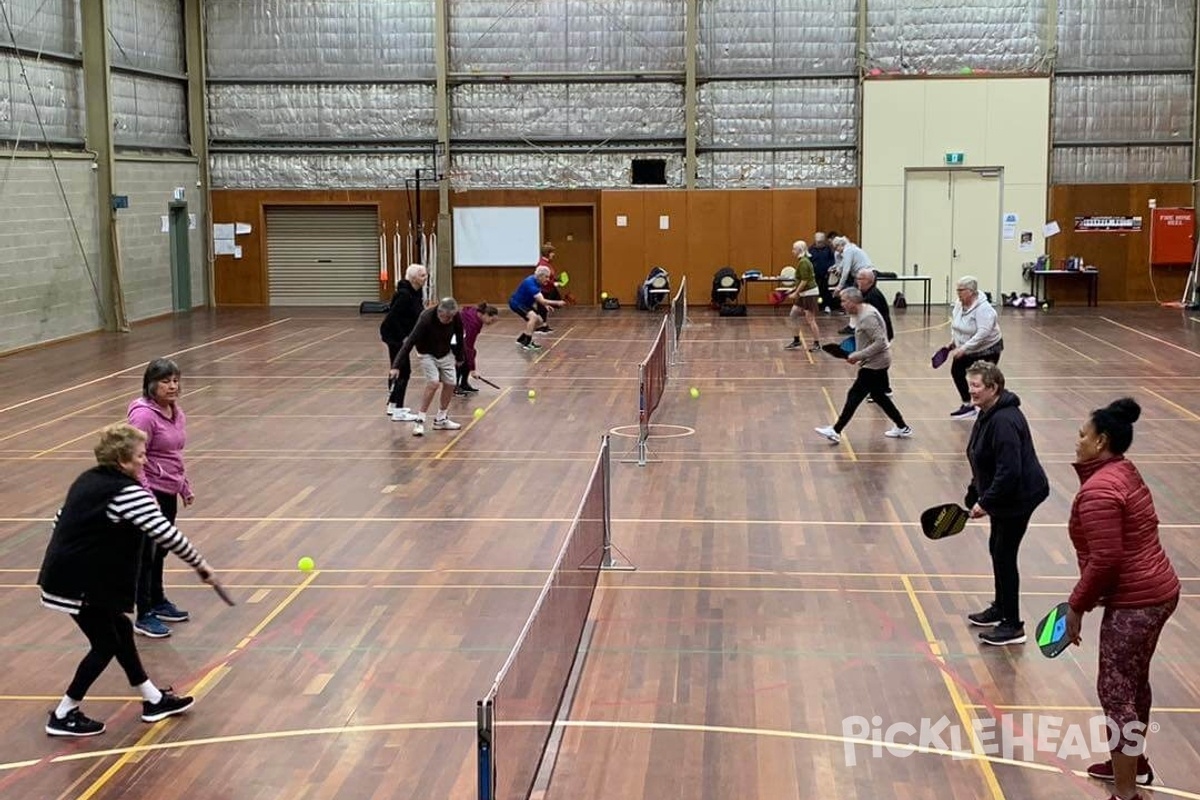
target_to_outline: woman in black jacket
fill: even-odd
[[[973,476],[964,502],[973,518],[989,516],[992,523],[989,544],[995,584],[994,602],[986,610],[967,616],[971,624],[995,629],[979,635],[984,643],[994,645],[1018,644],[1027,641],[1023,622],[1020,618],[1018,552],[1034,510],[1049,497],[1048,479],[1037,457],[1027,420],[1021,411],[1019,397],[1004,388],[1004,376],[995,364],[978,360],[967,369],[969,391],[972,403],[981,410],[972,429],[966,452]]]
[[[192,565],[204,582],[214,583],[212,571],[190,542],[162,513],[154,497],[137,481],[146,461],[146,434],[125,422],[105,427],[94,450],[98,465],[78,476],[58,513],[38,577],[42,605],[69,614],[91,644],[58,707],[50,712],[45,733],[55,736],[91,736],[105,732],[104,723],[87,718],[79,708],[85,694],[115,656],[142,699],[142,720],[151,723],[188,710],[194,698],[176,696],[170,688],[160,690],[148,679],[137,652],[132,623],[126,615],[133,612],[144,536]]]

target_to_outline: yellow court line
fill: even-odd
[[[571,326],[548,347],[544,349],[542,353],[531,363],[535,365],[538,364],[541,360],[573,331],[574,331],[576,326]]]
[[[1029,328],[1027,329],[1059,346],[1064,348],[1093,363],[1099,363],[1098,360],[1076,349],[1069,346],[1057,339],[1046,334],[1035,328]]]
[[[1008,705],[998,704],[991,707],[1003,711],[1052,711],[1075,712],[1103,712],[1099,706],[1060,705]],[[1200,714],[1200,708],[1192,707],[1160,707],[1156,706],[1152,709],[1154,714],[1165,713]],[[983,709],[988,707],[978,704],[968,704],[967,708],[978,709]],[[51,697],[50,699],[57,699],[57,697]]]
[[[79,441],[94,435],[108,426],[104,425],[89,431],[81,435],[61,443],[51,448],[39,452],[30,457],[26,460],[35,460],[42,456],[56,451],[61,448]],[[189,390],[189,395],[197,393],[205,390],[211,388],[210,384]]]
[[[324,342],[353,330],[352,328],[344,328],[330,335],[297,347],[292,349],[272,358],[266,360],[265,363],[269,364],[284,358],[291,354],[307,348]]]
[[[477,417],[473,416],[466,426],[460,431],[434,456],[433,460],[441,460],[450,449],[478,423],[482,420],[483,416]],[[484,416],[506,396],[511,391],[511,387],[505,387],[497,397],[486,406]]]
[[[1075,327],[1073,330],[1085,336],[1103,344],[1113,348],[1131,357],[1139,360],[1148,364],[1154,363],[1147,359],[1098,337],[1093,335],[1082,329]]]
[[[1158,393],[1142,385],[1141,389],[1157,398],[1163,402],[1175,408],[1189,417],[1193,420],[1200,420],[1200,416]]]
[[[286,597],[245,637],[231,650],[224,661],[213,668],[195,684],[192,691],[198,694],[204,691],[208,684],[229,671],[228,662],[237,652],[243,649],[316,578],[319,573],[315,571]],[[90,800],[122,768],[138,753],[150,748],[151,740],[167,730],[168,726],[163,724],[166,720],[154,724],[137,742],[132,748],[128,748],[124,754],[92,783],[83,793],[78,796],[77,800]]]
[[[960,719],[970,736],[973,752],[982,757],[984,751],[974,724],[974,717],[967,708],[956,684],[947,671],[945,658],[942,646],[933,631],[926,614],[909,577],[905,575],[901,579],[923,632],[928,646],[940,665],[939,671]],[[998,800],[1004,800],[1004,795],[1000,787],[991,762],[982,758],[980,762],[984,776],[992,797]]]
[[[124,398],[133,398],[134,392],[127,390],[113,396],[76,410],[67,413],[16,432],[0,437],[0,443],[8,440],[61,421]]]
[[[1100,319],[1154,341],[1196,357],[1200,359],[1200,353],[1181,346],[1123,324],[1115,321],[1107,317],[1101,316]]]
[[[838,411],[826,386],[822,386],[821,390],[826,400],[828,406],[836,421],[839,415]],[[840,435],[841,439],[841,443],[845,445],[847,451],[850,456],[852,461],[857,462],[858,458],[847,435],[844,432]]]
[[[76,383],[63,389],[41,395],[0,409],[0,414],[26,406],[65,393],[120,376],[129,371],[143,368],[144,364],[140,363],[85,382]],[[248,334],[288,322],[290,317],[267,324],[181,350],[166,354],[165,357],[173,357],[197,350]]]

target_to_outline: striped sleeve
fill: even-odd
[[[115,522],[122,520],[128,521],[144,532],[160,546],[170,550],[191,566],[198,567],[202,561],[202,557],[186,537],[162,513],[154,497],[142,485],[130,485],[117,494],[108,505],[107,512],[109,519]]]

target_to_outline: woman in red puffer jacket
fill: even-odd
[[[1100,605],[1105,606],[1100,630],[1097,690],[1101,705],[1110,725],[1111,760],[1090,766],[1089,776],[1114,783],[1114,799],[1137,800],[1137,784],[1147,785],[1154,777],[1143,751],[1151,707],[1150,665],[1161,631],[1179,603],[1181,583],[1160,541],[1152,494],[1135,466],[1123,456],[1132,443],[1133,427],[1142,410],[1132,398],[1124,398],[1093,412],[1078,433],[1075,468],[1082,484],[1072,506],[1069,528],[1081,575],[1069,599],[1066,634],[1074,644],[1079,644],[1082,615]]]

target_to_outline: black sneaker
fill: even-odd
[[[55,736],[87,737],[97,735],[105,732],[105,726],[102,722],[88,718],[76,707],[68,712],[66,716],[60,719],[56,716],[54,711],[50,711],[48,721],[45,727],[45,731],[48,735]]]
[[[1017,623],[1002,622],[991,631],[982,633],[979,637],[983,643],[997,646],[1021,644],[1026,642],[1026,636],[1023,624]]]
[[[163,695],[159,703],[151,703],[143,700],[143,709],[141,719],[146,722],[156,722],[171,716],[185,712],[194,704],[194,698],[189,696],[181,697],[174,695],[170,687],[161,690]]]
[[[968,615],[968,619],[971,624],[982,627],[992,627],[998,625],[1003,619],[1002,615],[995,605],[991,605],[986,610]]]

